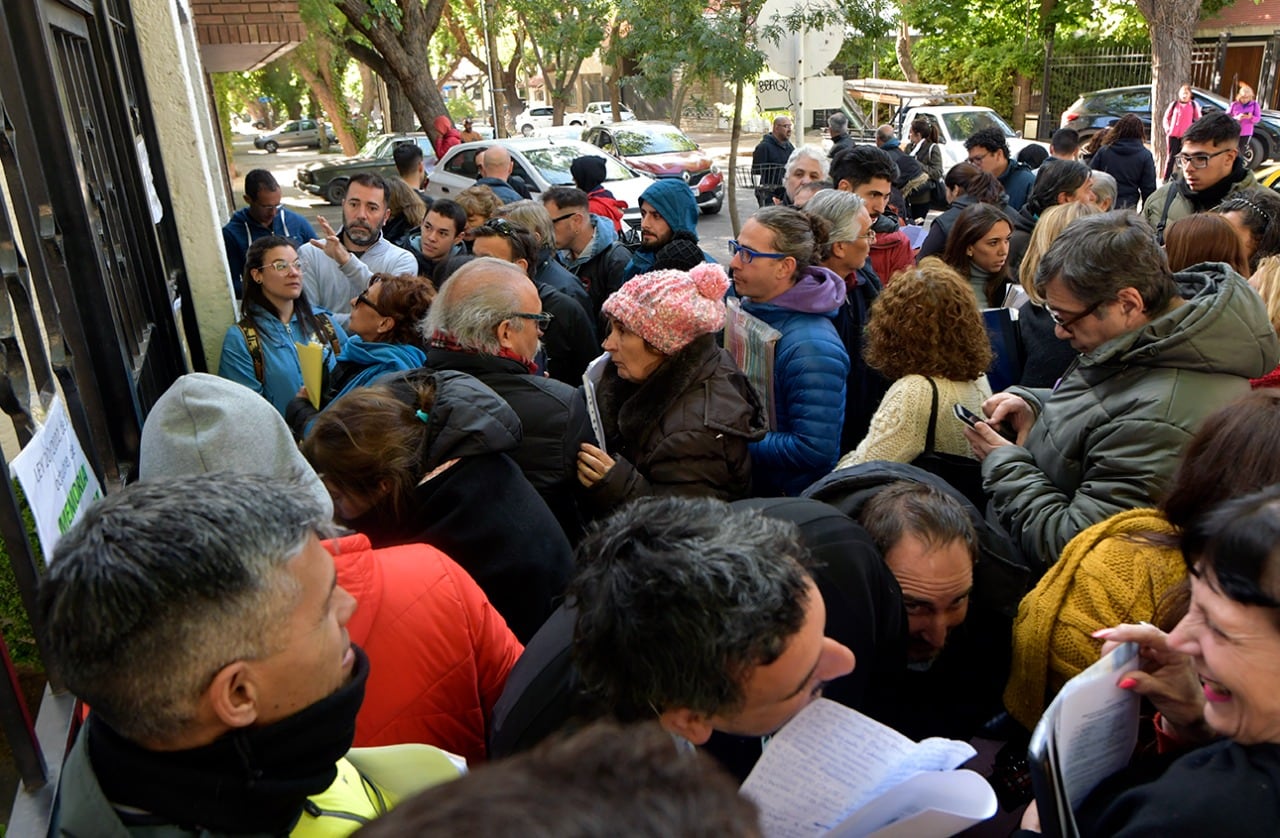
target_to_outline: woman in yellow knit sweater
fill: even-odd
[[[1125,623],[1152,622],[1169,631],[1185,609],[1185,567],[1180,547],[1179,534],[1218,504],[1280,482],[1280,392],[1261,389],[1211,415],[1187,445],[1172,484],[1159,509],[1141,509],[1122,512],[1081,532],[1065,548],[1062,555],[1021,603],[1014,628],[1014,657],[1004,702],[1011,715],[1029,729],[1033,728],[1049,701],[1069,679],[1097,660],[1102,641],[1091,636],[1095,630]]]
[[[992,352],[977,300],[967,281],[938,258],[931,257],[899,274],[875,301],[867,328],[867,343],[862,356],[867,364],[893,382],[873,416],[868,433],[858,446],[839,461],[838,468],[879,460],[909,463],[925,452],[934,390],[936,386],[935,452],[972,457],[971,449],[962,433],[963,424],[953,416],[953,405],[959,404],[982,416],[981,403],[992,394],[984,373],[992,362]]]

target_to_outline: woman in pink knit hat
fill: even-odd
[[[721,266],[706,262],[689,271],[661,270],[637,276],[627,282],[602,305],[611,330],[602,345],[612,358],[596,391],[605,437],[603,448],[583,442],[578,456],[578,476],[597,512],[603,513],[637,497],[660,494],[702,495],[731,500],[748,496],[752,482],[748,443],[763,437],[767,426],[758,397],[730,355],[715,342],[714,333],[723,328],[725,315],[724,296],[730,282]]]

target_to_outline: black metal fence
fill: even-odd
[[[189,367],[180,332],[197,359],[204,357],[193,323],[180,324],[181,301],[190,298],[129,6],[125,0],[5,0],[0,7],[0,230],[0,407],[12,422],[19,445],[25,445],[53,399],[61,399],[100,482],[108,492],[134,475],[142,417],[166,387]],[[46,697],[34,724],[12,677],[0,677],[0,721],[23,779],[9,827],[10,834],[37,834],[51,811],[56,777],[69,735],[71,699],[54,691]],[[32,614],[39,572],[10,480],[0,480],[0,534],[28,611]]]

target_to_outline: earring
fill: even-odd
[[[966,253],[967,256],[971,258],[973,255],[973,249],[969,248]]]

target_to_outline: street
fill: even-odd
[[[273,154],[253,148],[251,136],[234,135],[233,147],[237,177],[231,178],[238,207],[243,206],[243,176],[253,168],[264,168],[271,171],[281,185],[284,204],[314,222],[316,216],[322,216],[336,229],[341,223],[340,209],[293,187],[297,169],[315,160],[341,157],[340,151],[323,155],[315,149],[283,149]],[[730,257],[727,242],[733,236],[727,202],[719,214],[701,215],[699,221],[699,233],[701,246],[725,266]],[[711,153],[728,178],[729,135],[725,133],[715,134],[691,134],[690,137]],[[736,192],[740,223],[745,221],[757,208],[753,191],[747,187],[740,187]],[[751,150],[759,139],[758,135],[744,135],[740,148],[740,160],[749,163]],[[812,143],[820,142],[816,133],[806,139]]]

